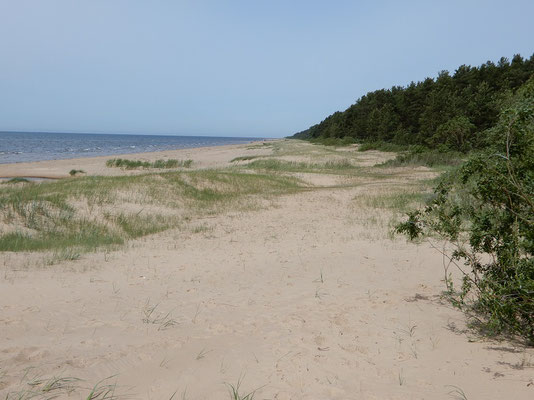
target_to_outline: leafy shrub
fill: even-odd
[[[69,171],[69,173],[71,176],[75,176],[79,174],[84,174],[85,172],[86,171],[82,170],[73,169]]]
[[[450,260],[462,270],[463,284],[459,290],[455,289],[451,279],[446,280],[453,304],[475,317],[479,327],[492,334],[508,333],[520,336],[530,345],[534,345],[534,116],[534,77],[517,93],[511,106],[503,111],[496,126],[487,132],[494,146],[481,153],[474,155],[453,174],[441,182],[436,189],[436,198],[426,209],[410,213],[407,221],[397,227],[398,232],[406,233],[412,239],[424,233],[436,233],[454,244],[455,249],[450,255]]]
[[[437,128],[435,134],[430,140],[434,148],[440,145],[444,145],[451,149],[459,151],[468,151],[473,147],[471,143],[474,139],[473,134],[476,128],[474,124],[472,124],[468,118],[464,116],[458,116],[451,119]]]

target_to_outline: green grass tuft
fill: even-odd
[[[240,377],[236,385],[228,384],[230,397],[231,400],[253,400],[255,395],[255,391],[250,392],[246,394],[241,393],[240,389],[241,387],[242,381],[242,377]]]

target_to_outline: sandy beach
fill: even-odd
[[[118,155],[45,161],[4,164],[0,164],[0,178],[13,177],[39,177],[56,179],[69,177],[69,170],[74,169],[82,169],[89,175],[100,175],[104,176],[130,174],[137,174],[147,172],[142,170],[125,170],[107,168],[105,162],[110,159],[117,158],[133,159],[147,161],[154,161],[160,159],[176,158],[181,159],[192,159],[196,168],[216,168],[228,166],[228,164],[241,150],[265,142],[261,141],[243,145],[230,145],[174,150],[157,152],[122,154]],[[264,155],[269,154],[269,148],[249,149],[246,154],[257,155]]]
[[[390,193],[418,188],[438,173],[425,167],[378,169],[373,166],[396,156],[392,153],[358,152],[356,146],[334,149],[298,141],[283,140],[271,142],[126,155],[119,157],[152,161],[159,159],[193,159],[192,169],[234,169],[253,174],[246,166],[252,160],[274,160],[297,163],[322,163],[346,161],[355,169],[270,172],[300,179],[302,190],[254,200],[254,206],[190,216],[178,227],[127,241],[123,246],[81,254],[78,259],[46,263],[47,252],[0,252],[0,399],[27,399],[33,391],[37,398],[86,399],[93,386],[112,388],[112,399],[230,399],[229,390],[238,385],[241,395],[255,391],[254,399],[298,400],[356,399],[534,399],[534,350],[511,341],[496,341],[483,338],[466,328],[466,317],[443,299],[444,258],[432,245],[444,245],[434,241],[415,244],[391,234],[392,223],[403,214],[377,201]],[[67,178],[71,169],[83,169],[88,176],[137,175],[153,172],[105,167],[109,157],[0,165],[0,176]],[[55,377],[59,389],[46,392],[43,387]]]

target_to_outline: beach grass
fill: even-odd
[[[442,152],[435,150],[428,150],[426,151],[411,151],[398,153],[396,158],[385,162],[380,165],[382,167],[410,167],[424,166],[432,168],[437,167],[452,167],[460,165],[465,158],[465,154],[450,151],[446,152]]]
[[[18,390],[8,392],[3,399],[8,400],[25,400],[36,399],[49,400],[59,398],[66,398],[82,396],[85,400],[112,400],[120,398],[115,394],[117,387],[117,383],[110,383],[113,376],[104,379],[95,384],[92,388],[86,388],[83,380],[78,378],[59,375],[59,376],[44,377],[40,375],[30,375],[30,369],[29,367],[20,382],[20,386]]]
[[[125,169],[147,169],[151,168],[158,169],[167,169],[183,167],[184,168],[189,168],[193,165],[193,160],[189,159],[185,160],[169,159],[165,160],[161,159],[152,162],[140,160],[135,160],[116,158],[107,160],[106,166],[111,167],[117,167]]]
[[[246,168],[257,170],[261,170],[277,172],[301,172],[324,173],[337,173],[357,170],[359,167],[353,164],[347,159],[343,159],[335,161],[329,161],[322,163],[300,162],[280,160],[278,159],[271,158],[269,159],[264,159],[252,161],[246,165]]]
[[[14,184],[23,183],[27,183],[31,182],[27,179],[22,177],[13,177],[15,178],[11,178],[1,183],[4,184]]]
[[[371,195],[367,194],[356,197],[355,200],[364,206],[370,208],[391,210],[400,213],[406,212],[415,206],[421,206],[427,203],[434,195],[430,192],[426,191],[423,186],[413,189],[392,191],[387,193],[375,193]]]
[[[121,245],[126,241],[180,226],[185,216],[190,219],[204,215],[212,215],[229,210],[250,209],[257,198],[266,198],[299,190],[303,185],[297,178],[276,175],[250,174],[236,171],[214,170],[149,173],[143,175],[106,177],[102,176],[81,177],[77,179],[18,186],[6,185],[0,189],[0,222],[4,228],[0,238],[0,251],[58,251],[62,249],[75,249],[75,254],[93,251],[102,246]]]
[[[247,156],[241,156],[233,158],[230,162],[232,163],[242,161],[248,161],[262,157],[263,156],[258,156],[251,155]]]

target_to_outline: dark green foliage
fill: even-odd
[[[435,191],[435,200],[424,210],[410,213],[407,221],[398,226],[398,231],[406,234],[412,239],[424,233],[438,234],[455,245],[455,250],[450,256],[452,262],[463,268],[463,286],[455,292],[450,278],[448,284],[452,300],[458,306],[476,316],[480,327],[491,333],[511,333],[523,337],[529,344],[534,345],[534,87],[534,77],[517,92],[510,107],[504,109],[497,124],[487,132],[491,146],[482,152],[473,155],[455,172],[442,181]]]
[[[337,140],[349,137],[359,142],[385,142],[403,145],[422,145],[432,148],[439,146],[446,146],[451,150],[466,152],[472,149],[484,148],[488,143],[485,130],[495,125],[498,119],[499,111],[511,95],[534,74],[534,55],[527,60],[516,54],[510,63],[505,57],[496,64],[490,61],[478,67],[460,66],[452,76],[446,71],[441,71],[436,79],[428,78],[421,82],[412,83],[405,87],[396,86],[367,93],[345,111],[332,114],[320,123],[294,135],[294,138],[303,139]]]
[[[463,116],[456,116],[436,128],[436,132],[430,140],[430,144],[434,148],[441,145],[447,148],[465,152],[475,147],[473,142],[474,138],[475,125],[471,123],[467,117]]]
[[[75,176],[79,174],[84,174],[85,172],[86,171],[82,170],[73,169],[69,171],[69,173],[71,176]]]
[[[408,146],[392,143],[381,141],[368,141],[363,143],[358,147],[358,151],[364,152],[371,150],[377,150],[387,152],[396,152],[401,151],[408,150],[413,146]]]
[[[182,167],[187,168],[191,167],[193,161],[189,159],[185,160],[170,159],[166,160],[161,159],[156,161],[152,163],[148,161],[135,160],[123,159],[118,158],[116,159],[111,159],[106,161],[106,166],[111,167],[118,167],[126,169],[150,168],[163,169]]]

